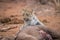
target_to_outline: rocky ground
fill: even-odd
[[[47,3],[45,4],[40,4],[39,0],[35,1],[36,0],[10,0],[12,1],[8,0],[9,1],[5,0],[7,1],[3,0],[0,0],[0,35],[4,37],[9,37],[7,36],[12,37],[10,36],[15,37],[15,35],[19,30],[19,29],[24,22],[23,22],[22,9],[25,8],[31,9],[31,8],[35,10],[36,11],[36,15],[40,21],[42,21],[47,27],[48,28],[53,31],[58,35],[60,35],[60,12],[57,11],[56,13],[55,6],[53,4],[45,2]],[[59,9],[59,8],[58,7],[58,9]]]

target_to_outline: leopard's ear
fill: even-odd
[[[23,15],[25,10],[23,9],[22,9],[22,13]]]
[[[22,9],[22,13],[26,12],[26,10],[24,9]]]
[[[32,9],[32,14],[35,14],[35,10]]]
[[[24,9],[22,9],[22,15],[24,16],[26,14],[26,10]]]

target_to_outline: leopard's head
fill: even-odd
[[[32,15],[33,10],[23,9],[23,19],[24,21],[28,21],[32,19],[30,18],[34,15]]]

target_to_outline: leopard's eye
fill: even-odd
[[[26,13],[26,16],[28,16],[30,15]]]

